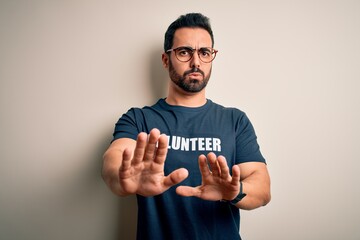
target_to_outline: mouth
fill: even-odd
[[[195,78],[199,77],[202,77],[202,74],[197,72],[193,72],[195,73],[189,73],[188,76],[191,77],[197,77]]]
[[[185,72],[184,71],[184,76],[195,77],[204,77],[204,72],[198,68],[193,68],[189,70]]]

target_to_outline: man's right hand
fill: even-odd
[[[157,129],[152,129],[149,135],[145,133],[140,133],[137,138],[136,144],[133,154],[130,148],[124,149],[122,157],[122,163],[119,169],[119,183],[123,193],[127,194],[138,194],[144,196],[154,196],[163,193],[171,187],[183,181],[188,176],[188,172],[186,169],[182,168],[175,170],[167,176],[164,175],[164,164],[166,159],[168,147],[168,138],[164,135],[160,135],[160,131]]]

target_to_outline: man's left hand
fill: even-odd
[[[229,168],[226,161],[225,157],[221,156],[217,156],[212,152],[207,155],[200,155],[198,159],[199,161],[199,166],[202,176],[202,185],[194,187],[186,186],[181,186],[177,187],[176,191],[178,195],[185,196],[194,196],[206,200],[214,201],[223,200],[232,200],[239,194],[240,186],[240,168],[237,164],[232,167],[232,176],[230,175]]]

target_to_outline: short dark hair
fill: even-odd
[[[164,47],[164,51],[166,52],[167,50],[172,48],[175,31],[178,29],[186,27],[195,28],[201,28],[205,30],[210,34],[212,42],[212,48],[214,45],[214,38],[213,33],[211,27],[209,18],[205,16],[200,13],[189,13],[185,15],[182,15],[169,26],[165,34]]]

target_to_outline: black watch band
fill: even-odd
[[[234,205],[235,205],[240,201],[246,196],[246,193],[243,192],[243,185],[241,181],[240,184],[240,191],[238,195],[237,194],[236,198],[230,201],[229,202]]]

